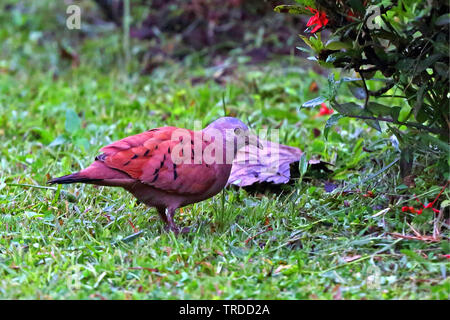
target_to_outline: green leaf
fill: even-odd
[[[418,119],[418,115],[420,110],[421,110],[423,104],[423,100],[424,92],[427,86],[426,83],[425,85],[421,86],[418,91],[417,94],[413,112],[414,112],[414,116],[417,120]]]
[[[311,54],[311,52],[308,48],[300,47],[296,47],[296,49],[301,50],[299,51],[305,52],[309,54]]]
[[[319,38],[314,38],[316,37],[311,36],[309,40],[310,40],[311,44],[313,45],[313,49],[318,53],[324,49],[324,45],[321,40],[319,36]]]
[[[362,79],[360,78],[344,77],[340,79],[339,82],[349,82],[362,81]]]
[[[391,108],[391,112],[390,115],[394,121],[398,121],[399,115],[400,115],[401,107],[396,106]]]
[[[408,147],[405,147],[401,149],[400,165],[399,163],[400,169],[400,174],[402,178],[403,178],[411,174],[412,170],[413,162],[414,158],[413,156],[413,152],[412,148]]]
[[[420,133],[422,134],[419,134],[420,139],[432,144],[438,147],[439,149],[448,154],[450,153],[450,145],[447,143],[429,134],[424,133]]]
[[[303,153],[300,158],[299,163],[299,172],[301,177],[303,177],[307,170],[308,164],[308,160],[305,153]]]
[[[325,97],[320,96],[318,97],[313,99],[306,102],[302,105],[302,107],[309,108],[316,106],[321,104],[327,100]]]
[[[436,62],[435,67],[435,69],[439,75],[445,79],[449,78],[449,66],[442,62]]]
[[[402,59],[397,63],[395,67],[404,72],[407,73],[411,72],[413,68],[415,61],[414,59]]]
[[[274,8],[274,11],[280,13],[299,14],[311,14],[311,11],[310,11],[303,6],[297,5],[279,5]]]
[[[66,110],[65,130],[69,133],[71,134],[81,128],[81,120],[77,114],[73,109]]]
[[[398,36],[391,32],[389,32],[381,28],[379,29],[373,29],[372,31],[374,35],[378,38],[385,39],[395,43],[397,43],[399,40]]]
[[[366,98],[366,93],[364,88],[354,85],[348,85],[349,90],[350,90],[354,97],[358,98],[356,99],[365,100]]]
[[[350,49],[352,47],[352,43],[350,42],[343,42],[335,39],[331,39],[327,41],[325,45],[325,49],[332,50]]]
[[[347,1],[351,8],[355,10],[356,11],[363,13],[365,10],[365,8],[361,0],[349,0]]]
[[[441,203],[440,207],[443,208],[450,206],[450,200],[445,200]]]
[[[330,69],[335,67],[334,66],[330,61],[329,62],[327,57],[327,61],[318,60],[318,64],[322,67]]]
[[[325,149],[325,142],[323,140],[315,139],[311,146],[311,151],[314,153],[322,154]]]
[[[442,54],[443,54],[448,57],[450,54],[448,43],[448,42],[445,43],[437,41],[433,41],[434,52],[438,52]]]
[[[316,8],[315,1],[316,0],[294,0],[298,3],[302,5],[307,6],[312,8]]]
[[[59,136],[48,145],[48,147],[52,148],[53,147],[64,144],[67,140],[66,139],[63,135],[61,135]]]
[[[426,259],[422,257],[414,251],[405,249],[401,249],[400,252],[404,254],[414,260],[424,264],[429,264],[429,261]]]
[[[367,108],[371,113],[382,117],[386,116],[390,116],[392,113],[392,108],[375,102],[369,102],[367,106]]]
[[[421,61],[418,65],[416,72],[416,73],[420,73],[426,69],[430,67],[440,59],[444,56],[443,55],[439,53],[438,54],[434,54]]]
[[[450,24],[450,14],[448,13],[443,15],[442,15],[436,19],[435,24],[436,25],[440,26],[448,24]]]
[[[314,46],[310,40],[305,36],[301,35],[299,35],[302,40],[312,49],[314,50]]]
[[[408,120],[410,114],[411,108],[409,105],[405,104],[404,104],[399,113],[398,120],[399,121],[404,122]]]
[[[312,36],[308,38],[306,36],[300,35],[299,36],[310,48],[314,50],[315,53],[319,54],[320,52],[324,47],[323,43],[321,41],[320,37],[318,38]]]
[[[324,132],[324,136],[328,141],[328,137],[329,131],[333,125],[334,126],[338,121],[338,120],[346,116],[342,115],[343,114],[332,114],[328,119],[325,125]]]
[[[364,122],[371,127],[380,132],[382,131],[381,128],[379,121],[377,120],[364,119]],[[374,116],[371,113],[365,110],[364,110],[361,115],[366,116]]]
[[[336,103],[332,103],[332,107],[342,114],[351,116],[354,115],[359,115],[361,114],[363,110],[362,106],[359,105],[353,102],[349,102],[349,103],[340,104]]]
[[[331,72],[328,77],[328,99],[330,100],[334,100],[337,94],[341,82],[339,81],[335,81],[333,72]]]

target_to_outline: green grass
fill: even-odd
[[[433,200],[440,190],[434,168],[433,155],[424,155],[416,160],[417,187],[408,189],[401,181],[397,163],[385,170],[400,155],[389,141],[390,132],[378,133],[359,121],[341,119],[325,141],[323,134],[315,138],[314,129],[322,130],[326,119],[313,117],[319,111],[298,108],[302,103],[319,95],[308,91],[311,80],[317,81],[321,89],[326,90],[326,80],[304,68],[305,62],[298,57],[282,58],[262,66],[244,65],[238,51],[230,59],[238,68],[224,87],[211,80],[216,69],[206,68],[205,57],[193,55],[183,63],[168,63],[149,76],[137,76],[141,67],[135,57],[146,48],[142,43],[132,43],[130,74],[124,74],[122,38],[117,30],[105,30],[93,25],[89,37],[82,40],[63,28],[57,17],[64,18],[64,9],[44,1],[20,8],[21,1],[7,1],[15,6],[12,13],[1,9],[0,18],[0,153],[0,298],[77,299],[334,299],[449,299],[448,261],[441,255],[449,253],[448,227],[426,210],[420,216],[401,212],[402,205],[416,205],[411,195],[416,194],[424,202]],[[76,171],[89,165],[101,147],[117,139],[163,125],[189,127],[199,118],[205,123],[224,115],[223,96],[227,111],[258,128],[280,128],[282,143],[302,148],[309,158],[321,158],[336,165],[329,176],[308,170],[303,180],[283,187],[281,192],[250,192],[236,188],[227,188],[222,195],[185,208],[175,216],[180,226],[194,226],[193,234],[178,236],[165,232],[155,210],[138,203],[125,190],[79,185],[51,188],[44,186],[48,178]],[[434,222],[440,226],[442,241],[433,243],[396,238],[391,233],[414,234],[409,225],[423,234],[432,235]],[[68,42],[80,54],[80,67],[74,68],[58,54],[57,39]],[[324,183],[328,178],[341,186],[331,193],[324,192]],[[208,78],[206,82],[191,86],[190,78],[200,76]],[[142,232],[135,236],[129,220]],[[450,194],[446,189],[440,199],[448,201]],[[374,198],[362,196],[369,190],[374,193]],[[385,214],[375,215],[385,208],[390,208]],[[267,232],[267,222],[274,229]]]

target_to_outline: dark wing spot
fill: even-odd
[[[138,155],[137,154],[133,154],[135,155],[130,159],[134,159],[138,158]]]
[[[123,165],[126,166],[132,161],[128,161]]]
[[[155,175],[159,173],[160,168],[156,168],[158,169],[155,169],[155,171],[153,175]]]
[[[150,182],[152,183],[156,181],[158,177],[158,174],[156,174],[156,175],[152,181]]]
[[[177,176],[176,168],[176,164],[174,162],[173,166],[174,172],[174,180],[176,180]]]
[[[169,146],[168,150],[168,154],[170,154],[171,151]]]
[[[144,156],[147,156],[150,150],[148,149],[147,149],[144,154]]]
[[[105,161],[106,157],[106,154],[101,154],[95,157],[96,162],[97,161]]]

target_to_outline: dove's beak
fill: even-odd
[[[251,145],[255,146],[260,149],[263,150],[263,145],[257,136],[251,135],[250,136],[246,136],[246,145]]]

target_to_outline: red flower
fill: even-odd
[[[415,199],[423,208],[417,210],[413,207],[412,206],[408,207],[409,206],[403,206],[401,209],[402,213],[403,212],[417,213],[418,215],[422,214],[423,210],[431,208],[433,212],[438,213],[441,211],[433,207],[435,203],[439,198],[442,193],[446,188],[448,185],[450,181],[450,179],[441,190],[440,192],[434,200],[434,201],[425,205],[414,195]]]
[[[363,197],[367,197],[374,198],[375,196],[373,192],[369,190],[368,192],[367,190],[367,193],[363,195]],[[331,111],[333,111],[332,109]]]
[[[319,115],[320,116],[329,115],[333,113],[335,111],[332,109],[327,107],[325,103],[322,103],[320,108]]]
[[[317,25],[309,32],[313,33],[317,32],[319,29],[327,25],[328,21],[329,21],[327,17],[325,12],[320,12],[316,9],[309,7],[305,7],[309,10],[315,15],[311,17],[307,23],[307,27],[309,27],[315,25]]]

